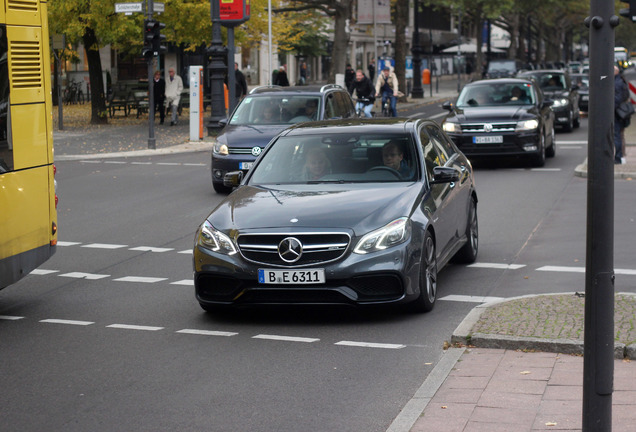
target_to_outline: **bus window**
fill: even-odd
[[[8,48],[5,25],[0,25],[0,173],[8,172],[13,170],[13,150],[10,131],[9,102],[9,87],[8,64]]]

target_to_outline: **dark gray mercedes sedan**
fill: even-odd
[[[415,311],[424,312],[433,309],[437,296],[437,273],[451,259],[466,263],[475,262],[478,250],[477,197],[471,164],[433,120],[390,118],[325,121],[299,124],[280,133],[263,152],[248,173],[239,171],[226,174],[225,185],[237,188],[211,212],[196,233],[193,258],[196,298],[204,310],[213,311],[229,306],[265,304],[327,304],[364,305],[406,303]]]

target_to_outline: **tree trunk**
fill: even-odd
[[[406,27],[408,26],[409,12],[409,4],[408,0],[397,0],[395,4],[395,27],[396,31],[395,38],[395,73],[398,79],[399,88],[405,95],[402,99],[405,101],[408,94],[406,82]]]
[[[332,58],[329,70],[328,83],[335,83],[335,73],[344,73],[347,62],[346,51],[349,43],[350,35],[346,30],[347,20],[351,18],[352,4],[352,0],[345,0],[338,3],[336,7],[336,12],[334,16],[334,40]]]
[[[91,124],[104,124],[108,123],[108,118],[106,108],[106,101],[105,97],[101,64],[101,60],[99,52],[99,44],[95,33],[91,28],[87,27],[82,38],[85,47],[89,71],[89,75],[91,91]]]

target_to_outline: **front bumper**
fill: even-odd
[[[305,270],[320,268],[324,269],[326,280],[324,284],[295,285],[291,284],[264,284],[258,282],[258,270],[263,268],[283,270],[283,268],[247,261],[240,253],[230,256],[213,252],[197,245],[194,251],[194,279],[196,298],[202,305],[222,305],[297,304],[364,305],[402,303],[414,300],[419,294],[420,250],[408,241],[402,244],[387,250],[361,255],[349,251],[338,261],[297,268]]]
[[[246,173],[249,169],[241,168],[241,164],[252,164],[256,159],[256,157],[249,154],[240,154],[218,155],[212,152],[211,161],[211,176],[213,183],[223,184],[223,179],[226,173],[243,169]]]

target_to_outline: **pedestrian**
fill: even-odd
[[[392,72],[388,66],[385,66],[382,72],[377,79],[375,87],[375,97],[382,96],[382,105],[388,98],[390,101],[391,116],[396,118],[397,114],[396,106],[397,100],[396,96],[398,92],[398,80],[394,72]]]
[[[370,118],[372,117],[371,110],[373,108],[373,104],[375,100],[375,90],[371,80],[364,75],[361,69],[356,70],[356,77],[348,90],[352,96],[356,91],[358,100],[356,102],[356,111],[362,109],[366,117]]]
[[[284,66],[280,66],[275,78],[274,85],[285,86],[290,86],[286,71]]]
[[[375,65],[375,61],[376,60],[372,59],[367,67],[369,75],[369,79],[372,80],[375,78],[376,69]]]
[[[248,88],[247,87],[246,79],[244,75],[238,67],[238,63],[235,62],[235,96],[237,101],[241,100],[247,93]]]
[[[177,112],[180,100],[181,93],[183,89],[183,83],[181,77],[175,73],[173,66],[169,70],[169,79],[166,83],[166,89],[165,94],[167,103],[171,110],[171,121],[170,125],[173,126],[177,124]]]
[[[629,123],[630,117],[620,117],[617,111],[620,105],[624,102],[630,103],[629,90],[625,81],[620,74],[620,69],[616,66],[614,66],[614,106],[615,110],[614,129],[614,141],[615,149],[614,164],[621,164],[623,156],[623,144],[621,132]]]
[[[164,124],[165,113],[164,109],[165,99],[165,93],[166,85],[165,80],[161,77],[161,73],[158,69],[154,74],[153,83],[153,88],[154,106],[155,112],[158,112],[160,117],[160,125]]]
[[[472,62],[467,60],[465,70],[467,77],[468,81],[472,81],[472,75],[473,71]]]
[[[350,63],[349,65],[349,62],[346,66],[345,75],[344,80],[345,78],[345,86],[348,90],[349,89],[354,79],[355,79],[356,73],[353,69]]]
[[[307,80],[307,67],[306,62],[302,62],[300,68],[300,80],[299,84],[301,85],[305,85]]]

